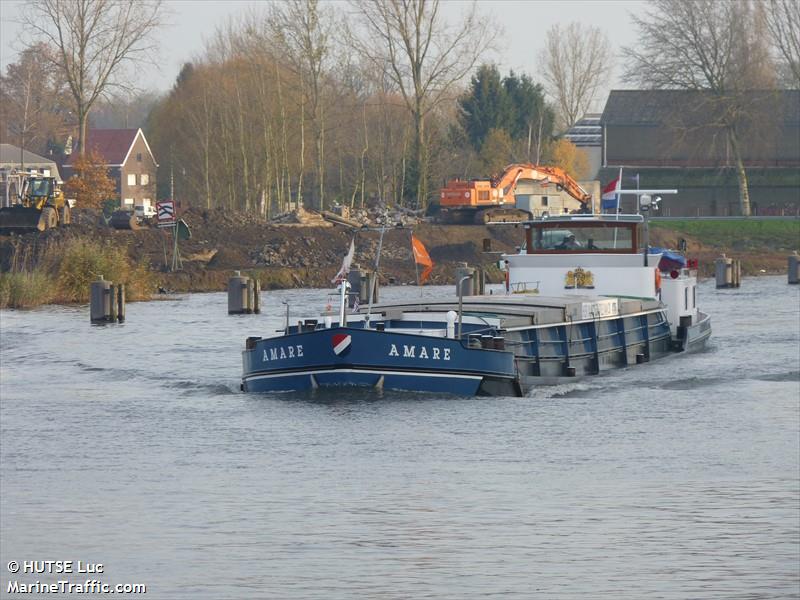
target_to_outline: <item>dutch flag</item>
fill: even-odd
[[[619,207],[619,191],[621,188],[622,174],[620,168],[620,175],[603,188],[601,200],[601,210],[603,211],[610,210],[617,211]]]

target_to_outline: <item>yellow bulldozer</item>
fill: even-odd
[[[71,223],[72,201],[66,200],[59,181],[55,177],[9,170],[0,171],[0,234],[21,233],[32,231],[42,231]]]

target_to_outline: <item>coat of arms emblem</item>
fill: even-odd
[[[571,270],[567,272],[565,280],[565,289],[594,289],[594,283],[592,271],[586,270],[578,266],[575,270]]]

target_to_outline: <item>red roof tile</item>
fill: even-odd
[[[94,150],[104,157],[106,164],[111,165],[117,165],[122,164],[132,145],[137,135],[138,129],[92,129],[87,134],[87,142],[85,147],[89,151]]]

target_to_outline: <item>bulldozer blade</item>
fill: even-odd
[[[18,206],[4,207],[0,209],[0,233],[21,233],[33,231],[44,231],[45,226],[42,220],[42,210],[31,207]]]
[[[109,225],[113,228],[119,230],[137,230],[141,228],[137,218],[133,213],[119,210],[113,213],[109,221]]]

